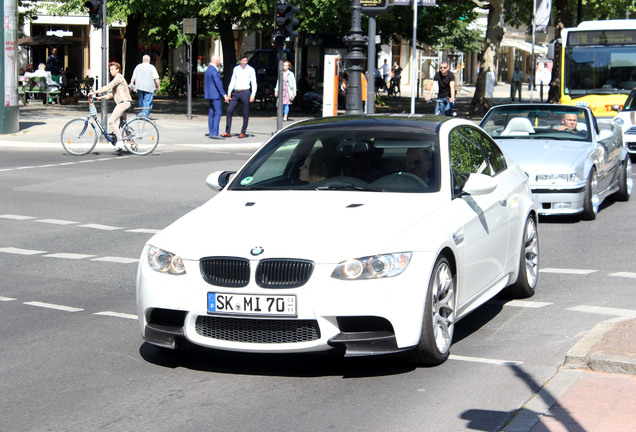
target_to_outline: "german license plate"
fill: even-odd
[[[208,292],[207,299],[207,313],[269,316],[296,316],[296,295],[275,295],[231,294]]]

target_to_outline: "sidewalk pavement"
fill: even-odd
[[[263,107],[258,103],[252,104],[246,138],[237,139],[243,121],[238,109],[235,113],[232,124],[232,137],[221,140],[214,140],[204,136],[208,131],[208,100],[193,97],[191,107],[191,119],[187,118],[187,102],[183,99],[170,99],[156,96],[152,113],[152,117],[156,119],[160,137],[159,149],[173,148],[204,147],[222,150],[226,148],[252,150],[257,148],[275,133],[277,126],[276,107],[271,105]],[[65,124],[73,118],[87,117],[88,111],[87,101],[82,99],[78,105],[44,105],[36,99],[25,106],[19,106],[19,132],[0,135],[0,147],[17,147],[23,149],[61,149],[60,134]],[[411,107],[410,86],[402,86],[402,97],[398,100],[385,100],[385,104],[376,106],[376,113],[397,113],[410,112]],[[455,110],[462,117],[467,117],[468,111],[474,92],[474,87],[464,86],[458,95]],[[309,114],[296,104],[291,107],[290,121],[282,123],[284,127],[296,121],[318,116],[322,113]],[[493,103],[498,104],[510,102],[509,94],[511,85],[495,85]],[[435,103],[426,103],[422,96],[415,102],[415,112],[419,114],[434,114]],[[114,149],[101,138],[95,151],[106,151]],[[523,94],[525,103],[530,101],[530,96],[526,86]],[[225,131],[225,118],[221,118],[220,133]],[[538,92],[535,92],[534,100],[538,101]],[[112,103],[107,110],[112,111]],[[101,111],[100,104],[97,111]],[[101,121],[101,112],[98,116]]]
[[[538,393],[519,409],[510,422],[502,430],[506,432],[573,432],[636,432],[636,315],[621,318],[603,322],[587,333],[567,354],[563,365]],[[222,141],[206,138],[208,102],[202,99],[193,99],[191,120],[186,118],[187,106],[185,101],[157,98],[153,112],[159,128],[160,140],[159,149],[203,147],[222,150],[227,149],[253,151],[268,139],[276,130],[277,123],[275,107],[261,109],[252,106],[247,138],[238,139],[242,118],[237,114],[233,120],[233,136]],[[36,101],[20,108],[20,132],[0,136],[0,148],[49,149],[63,151],[59,138],[62,128],[70,119],[87,116],[87,104],[63,106],[46,106]],[[408,89],[402,87],[404,96],[397,105],[378,107],[376,112],[410,112],[410,97],[406,97]],[[510,103],[510,85],[499,85],[495,87],[494,104]],[[457,106],[461,109],[469,105],[475,87],[464,87],[457,99]],[[416,105],[415,113],[433,113],[434,104],[426,104],[421,98]],[[295,121],[310,117],[296,115],[297,107],[293,107],[290,117]],[[112,150],[112,145],[100,143],[96,150]],[[529,98],[526,86],[523,95]],[[221,120],[221,130],[225,125],[225,120]],[[539,101],[537,92],[533,101]]]

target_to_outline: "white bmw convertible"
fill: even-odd
[[[274,136],[257,151],[238,172],[211,173],[206,183],[219,194],[152,237],[143,249],[137,276],[137,306],[142,335],[149,344],[175,349],[187,342],[212,349],[262,353],[295,353],[333,351],[350,357],[405,352],[416,365],[436,365],[448,359],[456,322],[503,290],[517,298],[533,296],[537,284],[539,253],[536,210],[526,176],[481,128],[466,120],[426,116],[384,115],[380,116],[342,116],[295,123]]]

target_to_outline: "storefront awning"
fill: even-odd
[[[501,47],[511,47],[528,53],[532,53],[532,44],[524,41],[513,40],[509,40],[504,39],[501,43]],[[535,55],[543,55],[547,54],[547,48],[536,44],[535,43],[534,48]]]

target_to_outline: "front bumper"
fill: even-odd
[[[532,187],[532,193],[534,201],[538,209],[538,214],[543,215],[568,215],[581,213],[584,209],[583,207],[585,198],[585,186],[572,189],[551,189],[540,187]]]
[[[262,353],[316,352],[337,349],[343,350],[345,356],[356,356],[393,353],[409,349],[419,343],[426,291],[432,267],[432,254],[414,253],[408,268],[399,276],[372,280],[344,281],[330,278],[336,264],[316,264],[310,280],[303,286],[292,289],[264,289],[253,283],[243,288],[218,287],[205,282],[201,276],[198,261],[186,261],[186,274],[179,276],[167,275],[151,270],[143,258],[140,262],[137,281],[137,304],[141,332],[147,342],[167,348],[177,348],[183,339],[200,346],[223,350]],[[246,294],[291,294],[296,296],[297,314],[292,317],[245,316],[215,314],[207,313],[207,292]]]

